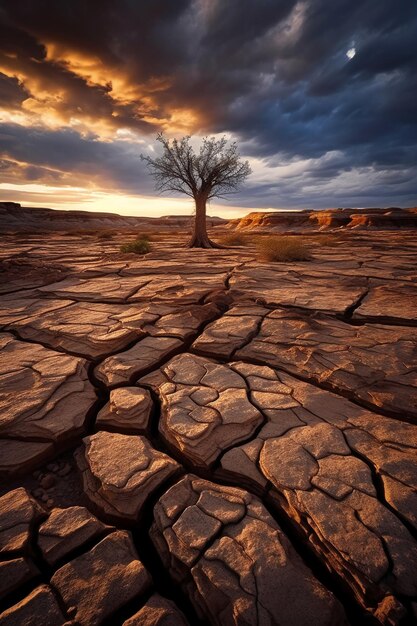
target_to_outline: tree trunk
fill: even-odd
[[[206,205],[207,199],[205,195],[198,195],[195,199],[196,210],[194,222],[193,233],[190,242],[188,243],[188,247],[207,248],[220,248],[221,246],[210,240],[207,233],[206,218]]]

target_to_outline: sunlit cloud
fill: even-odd
[[[99,57],[95,56],[87,56],[77,51],[56,43],[44,42],[46,53],[46,61],[59,63],[72,72],[85,79],[88,85],[99,85],[106,86],[109,82],[109,71]]]
[[[10,110],[0,109],[0,124],[6,124],[8,123],[15,124],[26,127],[33,125],[33,117],[25,111],[21,110]]]
[[[45,49],[45,59],[27,59],[23,61],[14,55],[7,55],[0,64],[0,72],[10,78],[16,78],[25,88],[29,95],[23,100],[20,118],[8,118],[29,127],[41,124],[52,129],[67,127],[73,128],[82,134],[93,133],[102,138],[110,139],[120,129],[136,128],[150,133],[162,130],[168,133],[192,133],[201,123],[199,114],[189,106],[170,105],[169,97],[166,103],[161,104],[160,97],[172,87],[173,79],[167,76],[152,76],[144,82],[139,82],[129,75],[128,69],[117,66],[107,66],[98,56],[88,56],[61,45],[43,42]]]
[[[113,99],[122,104],[144,102],[148,97],[147,104],[151,104],[149,97],[152,94],[168,90],[172,85],[172,79],[168,76],[154,76],[145,82],[140,84],[130,75],[126,68],[121,68],[120,65],[116,66],[107,65],[97,56],[90,56],[56,43],[46,43],[46,60],[60,64],[74,74],[85,80],[89,86],[101,86],[107,88]]]

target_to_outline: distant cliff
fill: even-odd
[[[349,229],[386,229],[417,228],[417,208],[402,209],[393,207],[382,209],[377,208],[361,209],[342,208],[336,209],[268,212],[260,211],[252,212],[242,218],[228,221],[218,217],[207,217],[208,227],[222,226],[231,229],[265,232],[298,232],[318,230]],[[156,230],[186,230],[191,228],[193,215],[174,215],[155,218],[124,216],[114,213],[70,210],[72,211],[56,210],[45,208],[28,208],[12,202],[0,202],[0,232],[61,231],[84,230],[130,230],[139,229],[147,231]]]
[[[259,212],[252,212],[243,218],[229,221],[228,227],[241,230],[276,231],[292,231],[342,229],[384,229],[417,228],[417,208],[402,209],[393,207],[384,209],[376,208],[359,209],[343,208],[318,211],[305,210],[301,211]]]
[[[68,211],[45,208],[36,208],[22,207],[19,203],[7,202],[0,202],[0,232],[29,231],[58,231],[111,229],[115,230],[140,228],[149,230],[158,229],[167,230],[171,228],[176,229],[187,228],[191,226],[192,215],[165,216],[157,218],[124,216],[113,213],[82,211],[72,210]],[[226,220],[216,217],[207,217],[208,226],[214,226],[226,223]]]

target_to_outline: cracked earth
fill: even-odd
[[[333,246],[314,246],[312,261],[292,264],[258,262],[254,247],[217,250],[187,250],[170,241],[154,244],[152,252],[143,257],[118,253],[120,242],[61,235],[4,237],[1,254],[0,351],[0,626],[28,625],[265,626],[412,625],[417,619],[417,328],[416,245],[414,232],[382,233],[350,234]]]

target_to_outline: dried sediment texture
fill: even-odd
[[[28,553],[29,549],[30,535],[33,525],[42,518],[42,510],[36,502],[24,488],[18,488],[7,493],[0,498],[0,555],[11,553],[22,555]]]
[[[364,240],[360,242],[351,239],[345,248],[344,243],[334,241],[335,245],[330,247],[324,246],[316,247],[312,244],[312,252],[313,258],[308,262],[286,262],[270,264],[268,268],[278,270],[287,274],[298,274],[303,277],[320,275],[332,282],[338,276],[368,278],[372,285],[374,278],[394,285],[396,281],[414,281],[416,276],[414,257],[415,253],[414,247],[407,249],[406,245],[396,248],[395,255],[385,242],[379,246],[377,251],[370,240]],[[316,239],[318,245],[321,239]]]
[[[88,542],[101,536],[110,528],[93,516],[85,507],[78,506],[74,506],[64,509],[54,508],[46,521],[41,524],[38,535],[38,545],[41,551],[43,557],[50,565],[54,565],[73,551]]]
[[[98,414],[96,420],[96,427],[103,429],[113,429],[119,432],[136,433],[145,433],[148,427],[152,406],[152,401],[148,391],[137,387],[123,387],[112,390],[110,393],[109,401]]]
[[[280,267],[269,264],[253,263],[236,270],[230,280],[231,295],[235,300],[259,302],[272,306],[289,306],[305,308],[324,312],[344,314],[367,292],[367,280],[363,277],[352,277],[334,274],[331,281],[326,274],[316,271],[307,264],[297,264],[297,268]]]
[[[165,359],[171,354],[178,350],[184,344],[181,340],[170,337],[146,337],[127,350],[111,356],[102,361],[95,369],[95,374],[98,379],[108,386],[112,386],[120,384],[134,382],[135,377],[137,378],[148,370],[156,368]]]
[[[180,249],[176,247],[175,257],[170,249],[153,251],[145,260],[136,261],[132,259],[126,268],[120,271],[120,277],[137,277],[141,280],[145,279],[148,281],[129,301],[161,303],[187,305],[200,302],[214,292],[225,290],[225,284],[229,274],[237,264],[249,259],[250,255],[240,252],[238,260],[235,254],[228,252],[223,253],[211,250],[192,250]]]
[[[220,289],[224,289],[225,274],[207,274],[195,272],[185,278],[183,275],[175,275],[165,276],[163,275],[148,277],[148,283],[138,291],[134,297],[129,298],[129,301],[142,302],[180,303],[183,305],[198,303],[211,292]]]
[[[0,497],[0,598],[4,598],[39,575],[39,570],[32,561],[30,549],[31,535],[34,527],[43,517],[43,511],[35,501],[24,488],[18,488]],[[12,624],[11,618],[6,622],[4,616],[0,618],[0,623],[7,623]]]
[[[145,332],[152,336],[171,336],[186,340],[194,336],[201,326],[219,315],[219,308],[213,303],[209,303],[204,305],[170,306],[161,304],[149,306],[150,310],[158,313],[158,318],[153,324],[149,324],[144,327]],[[131,320],[125,315],[122,323],[129,324]]]
[[[46,261],[31,259],[23,256],[19,258],[19,249],[12,250],[17,255],[13,258],[2,258],[0,254],[0,294],[5,294],[24,289],[39,287],[48,283],[56,282],[65,276],[66,272],[66,268],[62,266],[51,263],[47,259]],[[22,248],[20,252],[26,252],[27,248]]]
[[[299,625],[336,626],[345,622],[343,611],[331,593],[322,586],[300,559],[279,527],[258,499],[243,490],[223,487],[191,475],[188,475],[164,494],[154,508],[154,522],[151,529],[151,537],[167,569],[189,596],[199,616],[208,620],[210,624],[222,626],[266,624],[288,626]]]
[[[380,408],[402,418],[417,419],[417,354],[415,346],[417,330],[413,328],[368,324],[357,326],[329,317],[314,317],[278,309],[268,314],[261,324],[259,332],[249,343],[235,353],[236,358],[274,366],[333,389],[377,410]],[[215,323],[204,332],[214,335]],[[215,356],[217,347],[213,345],[209,351]],[[240,324],[237,318],[236,327]]]
[[[130,259],[126,267],[120,269],[120,276],[140,276],[155,274],[163,275],[176,274],[181,275],[184,281],[194,274],[204,275],[219,273],[227,274],[240,268],[266,268],[276,273],[270,275],[279,283],[282,274],[303,278],[307,276],[317,277],[319,272],[321,277],[332,282],[339,276],[358,278],[367,277],[395,281],[414,281],[416,276],[415,265],[415,244],[412,240],[415,235],[414,231],[406,237],[402,234],[398,239],[390,232],[390,240],[384,237],[367,236],[361,240],[350,236],[348,240],[338,242],[334,240],[332,245],[320,245],[320,239],[307,243],[312,247],[313,258],[310,262],[255,264],[257,255],[255,247],[223,252],[206,250],[182,250],[177,247],[164,252],[159,250],[138,261]],[[109,273],[108,269],[101,263],[94,263],[94,272]],[[116,266],[112,271],[118,271]]]
[[[123,276],[142,276],[144,275],[153,277],[162,275],[167,276],[183,276],[187,281],[189,276],[196,274],[201,277],[206,277],[215,274],[220,274],[225,276],[237,265],[237,259],[236,255],[230,251],[191,249],[176,248],[174,256],[171,250],[164,250],[160,249],[154,251],[144,259],[135,260],[130,258],[128,265],[119,272]],[[254,256],[243,251],[239,251],[239,255],[238,262],[243,262]]]
[[[220,475],[229,477],[240,484],[255,484],[260,492],[266,494],[269,485],[269,496],[305,534],[320,559],[349,586],[361,603],[379,614],[382,623],[391,623],[384,611],[390,595],[413,598],[417,593],[417,543],[407,528],[416,527],[417,505],[416,495],[417,481],[417,427],[372,413],[338,396],[268,368],[237,362],[230,366],[244,377],[249,387],[251,400],[267,417],[267,422],[252,441],[229,451],[222,457]],[[391,598],[392,611],[402,612],[400,604]],[[376,486],[380,481],[386,488],[377,492]]]
[[[23,327],[26,323],[46,317],[51,313],[51,320],[60,309],[64,309],[73,304],[73,300],[49,299],[43,299],[34,295],[33,291],[27,292],[19,292],[0,296],[0,326],[5,327],[9,326],[15,328]]]
[[[50,294],[57,297],[81,301],[100,302],[104,301],[122,303],[126,301],[142,287],[147,284],[148,280],[146,277],[121,277],[117,274],[110,274],[107,276],[103,276],[87,279],[75,276],[64,279],[64,280],[33,290],[40,295]]]
[[[64,299],[65,306],[50,306],[48,310],[44,305],[51,301],[55,305],[59,304],[59,300],[47,300],[27,298],[26,300],[0,300],[1,314],[0,319],[7,329],[16,330],[21,338],[47,344],[55,348],[60,348],[92,358],[103,356],[111,352],[120,350],[145,333],[139,329],[125,327],[118,317],[124,309],[122,305],[118,305],[95,303],[76,303]],[[144,317],[144,324],[152,320],[152,316]]]
[[[416,429],[404,423],[398,424],[388,418],[379,420],[376,426],[374,416],[370,416],[365,420],[363,420],[358,429],[345,429],[345,435],[350,448],[360,457],[371,463],[382,482],[385,499],[401,518],[405,520],[417,530],[417,466],[416,462],[417,450],[417,434]]]
[[[96,399],[94,389],[88,379],[86,363],[83,359],[58,353],[38,345],[17,341],[10,335],[5,333],[0,335],[0,366],[2,390],[0,394],[0,449],[1,453],[0,472],[4,474],[27,470],[53,451],[54,446],[69,440],[82,433],[86,415]]]
[[[189,626],[188,622],[182,612],[176,606],[173,602],[163,597],[158,594],[154,594],[136,614],[122,624],[125,626]]]
[[[0,598],[4,598],[14,592],[40,575],[39,571],[35,564],[27,557],[18,557],[16,558],[11,558],[5,561],[0,561]]]
[[[224,284],[227,274],[223,272],[219,273],[213,267],[210,273],[206,273],[195,271],[185,279],[181,274],[167,274],[161,273],[147,275],[143,273],[132,275],[121,275],[122,273],[111,273],[107,275],[88,278],[80,276],[73,276],[52,284],[35,289],[39,295],[50,294],[56,297],[80,301],[101,302],[113,302],[118,303],[131,302],[181,303],[182,305],[198,303],[203,298],[212,291],[224,288]]]
[[[34,298],[32,292],[29,297],[23,298],[21,294],[0,298],[0,323],[7,330],[16,330],[21,338],[46,344],[54,348],[59,348],[91,358],[97,358],[122,350],[134,341],[149,335],[163,335],[187,339],[195,333],[201,325],[217,315],[219,310],[212,304],[202,305],[190,305],[185,308],[160,304],[144,304],[136,305],[77,302],[66,300]],[[105,300],[107,295],[102,292],[101,297]]]
[[[178,463],[165,454],[154,449],[146,438],[141,436],[132,436],[102,431],[84,439],[84,445],[74,454],[79,468],[82,473],[85,493],[102,514],[112,519],[125,520],[137,520],[144,505],[157,488],[181,469]]]
[[[175,238],[154,242],[147,256],[119,254],[126,235],[114,233],[111,239],[61,235],[4,238],[1,250],[0,321],[2,348],[0,355],[0,471],[7,475],[0,492],[0,626],[77,624],[163,626],[207,625],[244,626],[336,626],[346,621],[332,591],[345,606],[351,623],[405,626],[414,622],[417,603],[417,425],[417,400],[415,231],[398,234],[351,233],[345,238],[311,237],[312,260],[304,263],[258,263],[254,240],[238,250],[188,250]],[[78,473],[67,447],[77,445]],[[208,480],[186,474],[181,464]],[[126,528],[131,528],[142,566]],[[153,585],[145,566],[155,575]]]
[[[97,519],[85,507],[75,506],[62,509],[55,508],[48,516],[22,487],[0,497],[0,593],[9,608],[0,614],[0,624],[7,626],[48,624],[54,626],[68,621],[69,616],[81,625],[100,624],[120,608],[138,596],[148,597],[152,579],[138,558],[129,533],[114,530]],[[19,603],[14,603],[38,583],[40,576],[51,584],[39,586]],[[38,563],[42,569],[42,574],[31,560],[39,554],[43,557]],[[42,565],[42,559],[51,566],[45,570]],[[67,616],[62,613],[65,605]],[[17,596],[9,595],[17,590]],[[63,565],[54,573],[59,564]],[[74,552],[79,555],[74,560]]]
[[[395,322],[408,324],[412,323],[417,324],[417,286],[414,284],[397,282],[396,280],[393,284],[380,283],[372,280],[370,290],[357,309],[353,312],[353,318],[358,320],[369,319],[380,321]]]
[[[162,375],[159,384],[153,384],[153,375],[141,381],[153,385],[161,398],[161,416],[158,430],[166,442],[195,466],[206,469],[210,468],[224,450],[248,438],[264,420],[260,411],[248,399],[245,379],[225,365],[220,365],[194,355],[185,353],[172,358],[161,370]]]
[[[68,623],[67,619],[62,612],[54,594],[49,586],[42,584],[21,601],[0,614],[0,626],[40,626],[60,626]]]
[[[269,312],[261,307],[248,308],[239,304],[221,318],[208,325],[192,345],[192,349],[199,353],[214,357],[227,358],[235,357],[275,366],[343,393],[376,409],[381,408],[400,417],[417,418],[417,374],[417,353],[415,347],[417,332],[415,328],[374,324],[355,326],[340,320],[325,316],[313,316],[292,311],[277,309]]]
[[[72,610],[75,621],[83,626],[97,626],[110,617],[120,608],[135,598],[148,592],[152,584],[151,577],[137,556],[130,534],[124,531],[116,531],[105,538],[87,553],[80,556],[65,565],[56,572],[51,579],[52,586],[57,589],[66,606],[67,610]]]
[[[6,438],[0,438],[0,477],[19,475],[41,464],[51,457],[56,453],[53,442],[47,442],[12,439]]]
[[[263,319],[270,311],[264,307],[253,305],[237,305],[228,310],[222,317],[210,324],[205,329],[197,338],[192,345],[192,349],[199,354],[230,359],[235,351],[245,345],[253,337],[257,335],[261,323]]]

